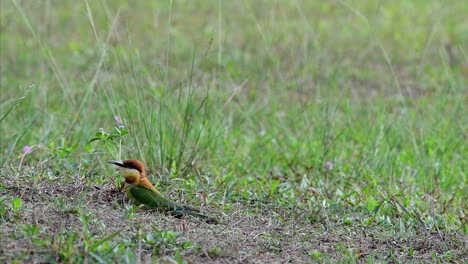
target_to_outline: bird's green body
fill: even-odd
[[[163,197],[160,193],[156,191],[143,186],[131,185],[127,186],[125,191],[128,198],[138,205],[142,204],[149,208],[158,210],[159,211],[169,212],[172,215],[176,217],[180,217],[184,215],[189,215],[197,217],[202,219],[206,219],[208,223],[209,222],[214,223],[218,221],[209,217],[201,213],[197,210],[193,208],[183,205],[178,204],[174,202]]]

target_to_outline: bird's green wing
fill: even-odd
[[[143,204],[150,208],[154,208],[160,210],[166,211],[168,210],[172,210],[178,207],[175,203],[166,199],[158,193],[152,190],[142,186],[131,186],[128,191],[129,196],[134,199],[137,204]]]

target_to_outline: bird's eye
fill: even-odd
[[[129,169],[139,171],[137,172],[141,173],[141,170],[135,167],[128,167]]]
[[[142,167],[137,161],[133,160],[127,160],[129,161],[125,161],[124,164],[127,169],[130,169],[135,170],[141,173],[142,173]]]

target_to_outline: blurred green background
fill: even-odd
[[[467,74],[468,6],[462,1],[134,1],[1,1],[0,117],[1,153],[0,163],[4,166],[32,165],[47,161],[68,173],[95,171],[98,176],[92,180],[100,184],[108,181],[103,171],[111,171],[101,163],[118,155],[96,142],[87,144],[101,128],[110,133],[115,125],[124,125],[129,133],[121,138],[122,158],[137,158],[145,161],[150,167],[187,180],[187,186],[209,186],[216,192],[226,191],[234,197],[267,199],[267,203],[295,203],[303,197],[312,197],[306,208],[315,202],[310,187],[330,200],[351,199],[354,206],[370,206],[394,196],[400,196],[404,205],[420,210],[428,218],[432,207],[424,197],[430,196],[437,200],[435,211],[448,219],[448,227],[459,227],[466,219],[466,207],[461,203],[466,198]],[[333,166],[330,172],[323,168],[327,162]],[[32,146],[32,152],[24,153],[24,146]]]

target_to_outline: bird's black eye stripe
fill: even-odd
[[[111,161],[109,162],[108,163],[121,167],[125,168],[126,166],[124,164],[116,162]]]
[[[141,173],[145,172],[144,171],[144,165],[140,162],[136,160],[128,160],[124,161],[110,161],[106,162],[123,168],[129,169],[133,169],[136,170]]]
[[[132,169],[136,170],[141,173],[141,170],[133,165],[134,164],[124,164],[121,166],[128,169]]]
[[[137,171],[141,173],[141,170],[131,165],[129,166],[125,166],[126,168],[131,169],[137,170]]]

